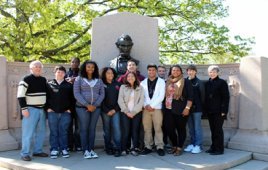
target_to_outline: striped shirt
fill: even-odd
[[[45,78],[41,76],[35,76],[32,74],[25,76],[19,83],[17,94],[17,98],[18,98],[21,109],[23,110],[27,109],[28,106],[39,108],[43,108],[46,102],[47,87],[46,78]]]

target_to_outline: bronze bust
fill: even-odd
[[[117,40],[116,45],[119,50],[119,56],[112,60],[110,66],[114,68],[117,72],[119,76],[120,75],[125,74],[125,73],[127,70],[127,62],[131,59],[135,61],[138,66],[139,61],[131,57],[130,54],[133,44],[132,40],[130,36],[125,34],[122,34]]]

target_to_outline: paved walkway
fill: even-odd
[[[236,150],[226,149],[224,155],[213,156],[203,152],[199,154],[184,153],[180,156],[176,156],[166,154],[166,156],[161,157],[154,153],[144,156],[141,155],[136,157],[131,155],[117,157],[106,155],[104,151],[98,148],[96,151],[100,157],[97,159],[83,159],[82,153],[72,152],[70,158],[65,158],[59,157],[58,159],[42,158],[35,158],[30,162],[20,161],[19,150],[3,152],[0,152],[0,167],[4,167],[10,169],[43,169],[52,170],[56,169],[73,170],[139,170],[179,170],[184,169],[188,170],[195,169],[209,169],[213,170],[230,168],[246,162],[252,158],[252,153],[250,152],[240,151]],[[268,163],[266,161],[264,165],[268,167]]]

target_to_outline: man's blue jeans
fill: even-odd
[[[66,112],[62,113],[49,112],[48,115],[48,120],[50,131],[50,140],[51,150],[55,150],[60,151],[68,148],[68,129],[71,122],[71,113]]]
[[[131,147],[135,148],[139,148],[139,136],[140,128],[142,117],[141,111],[140,113],[136,114],[133,118],[129,118],[125,113],[121,113],[121,118],[122,136],[122,149],[123,151],[127,149],[127,144],[129,137],[130,133],[131,135],[132,142],[133,146]],[[131,129],[131,134],[130,132]]]
[[[77,113],[80,126],[80,133],[81,143],[83,151],[87,150],[90,151],[94,149],[96,127],[100,113],[100,108],[95,108],[97,109],[93,112],[89,112],[86,108],[79,107],[76,107],[76,111]]]
[[[22,143],[21,156],[30,156],[31,142],[33,136],[34,136],[34,140],[33,153],[42,153],[43,151],[43,143],[45,138],[46,132],[46,117],[43,108],[40,108],[28,107],[29,115],[29,117],[23,117],[22,122]]]
[[[202,112],[193,112],[195,113],[191,113],[188,119],[188,124],[191,141],[191,144],[195,146],[197,145],[202,147],[203,139],[203,135],[201,121]]]
[[[103,125],[104,137],[105,145],[105,149],[113,149],[113,148],[117,150],[121,150],[121,135],[120,118],[120,112],[116,112],[114,115],[110,116],[107,115],[107,113],[102,112],[101,117],[102,117]],[[113,145],[111,139],[113,136],[113,141],[115,145],[115,148]]]

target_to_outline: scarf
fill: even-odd
[[[184,85],[184,81],[185,81],[183,77],[183,75],[182,73],[179,77],[175,78],[171,75],[168,77],[166,84],[166,97],[170,95],[168,89],[169,85],[174,84],[175,90],[174,96],[173,97],[175,100],[179,100],[182,95],[182,93]]]

